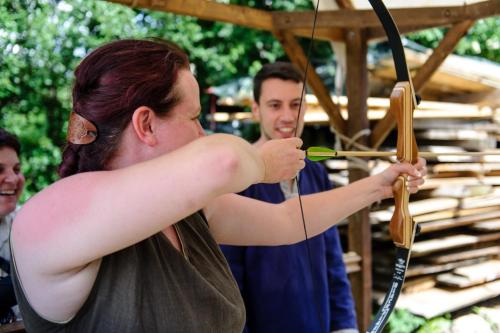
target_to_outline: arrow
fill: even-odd
[[[341,157],[389,157],[396,156],[396,152],[365,151],[339,151],[332,149],[324,147],[309,147],[306,151],[306,156],[309,160],[314,161],[320,161],[332,158]],[[420,151],[419,155],[426,158],[430,157],[451,156],[465,156],[469,157],[480,156],[489,156],[500,155],[500,151],[486,152],[445,152],[441,153],[429,152],[424,152]]]

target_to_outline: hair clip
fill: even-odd
[[[70,143],[74,144],[81,145],[89,144],[93,142],[97,139],[97,127],[90,121],[73,111],[72,111],[69,119],[67,139]]]

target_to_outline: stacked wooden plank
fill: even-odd
[[[468,306],[477,302],[500,296],[500,201],[500,156],[470,157],[453,157],[447,156],[428,160],[429,176],[422,190],[411,198],[410,211],[415,220],[420,226],[420,233],[416,236],[403,294],[397,306],[408,308],[411,312],[427,317],[432,317]],[[498,151],[500,126],[493,117],[480,117],[464,119],[450,117],[449,119],[418,119],[415,124],[415,131],[420,150],[443,151]],[[382,292],[386,290],[392,273],[393,247],[388,231],[388,226],[394,208],[388,200],[373,208],[371,215],[373,226],[373,285]]]
[[[480,128],[487,130],[495,126],[487,121],[496,116],[500,118],[499,112],[490,107],[484,106],[481,107],[467,104],[423,101],[415,111],[414,115],[415,119],[431,121],[434,119],[453,119],[460,120],[468,119],[480,121],[474,126],[485,126]],[[315,96],[308,94],[306,97],[307,108],[304,121],[308,124],[329,125],[329,120],[328,115],[324,112]],[[371,97],[367,99],[368,110],[368,117],[371,121],[380,119],[384,117],[386,111],[389,107],[389,100],[386,98]],[[236,111],[230,112],[217,112],[207,116],[207,120],[219,122],[230,122],[234,120],[252,120],[252,113],[241,110],[240,112]],[[233,97],[220,98],[222,105],[229,106],[249,107],[251,105],[250,101],[247,97],[236,100]],[[345,96],[331,96],[334,103],[339,105],[343,118],[347,118],[348,114],[347,107],[348,101]]]

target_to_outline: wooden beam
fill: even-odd
[[[376,150],[383,142],[387,136],[394,128],[396,124],[396,121],[392,113],[387,110],[384,117],[377,122],[374,127],[371,134],[370,140],[370,144],[372,148]]]
[[[420,92],[426,83],[439,67],[448,55],[453,51],[460,40],[467,32],[470,27],[475,23],[471,20],[467,20],[457,24],[450,28],[438,46],[434,50],[412,79],[415,91]],[[395,120],[390,112],[386,112],[386,115],[374,127],[371,138],[371,143],[373,148],[378,148],[383,142],[395,125]]]
[[[342,117],[340,111],[340,106],[334,103],[327,88],[326,88],[312,65],[309,62],[309,68],[307,72],[307,83],[314,93],[322,107],[328,115],[330,119],[330,124],[338,131],[344,135],[346,128],[345,121]],[[302,72],[305,72],[308,60],[302,48],[292,33],[288,31],[276,31],[275,35],[282,45],[286,53],[292,62],[296,64]]]
[[[354,137],[362,130],[370,127],[367,115],[368,83],[367,56],[367,42],[364,30],[352,30],[346,34],[346,55],[347,63],[346,86],[348,101],[348,137]],[[360,271],[351,275],[352,288],[356,306],[359,331],[364,333],[368,327],[372,313],[371,302],[372,282],[371,267],[372,263],[371,248],[371,226],[369,218],[369,208],[365,208],[349,217],[348,234],[349,251],[353,251],[361,256]],[[349,169],[349,183],[369,176],[368,171],[357,169]],[[368,143],[368,137],[360,137],[356,142],[364,145]]]
[[[287,29],[297,36],[309,37],[314,15],[314,11],[302,12],[282,12],[276,11],[272,12],[256,9],[246,6],[233,5],[204,0],[107,0],[107,1],[132,7],[136,7],[174,13],[175,14],[191,16],[201,19],[228,23],[261,30],[273,31],[273,20],[278,30]],[[500,3],[496,0],[490,0],[471,5],[456,7],[441,7],[398,9],[390,10],[402,34],[432,27],[449,25],[467,19],[472,20],[500,14]],[[354,10],[350,6],[350,0],[336,0],[341,10],[319,12],[315,36],[316,39],[332,41],[343,41],[344,27],[371,27],[366,37],[370,39],[383,37],[385,34],[380,27],[377,19],[371,10]]]
[[[353,5],[351,0],[335,0],[336,3],[339,8],[344,9],[355,9]]]
[[[403,8],[390,9],[391,14],[398,27],[403,27],[410,26],[419,29],[431,26],[435,27],[440,26],[445,26],[461,22],[467,20],[475,20],[500,14],[500,1],[496,0],[489,0],[469,5],[448,7]],[[318,13],[317,20],[317,28],[345,28],[349,29],[374,28],[380,27],[380,23],[372,9],[362,10],[339,9],[334,11],[322,11]],[[314,11],[301,11],[290,12],[274,11],[276,29],[289,29],[306,28],[311,26],[314,18]]]
[[[287,29],[297,36],[309,37],[315,11],[301,12],[282,12],[276,11],[272,12],[243,6],[219,3],[212,1],[200,0],[108,0],[107,1],[128,6],[174,13],[175,14],[191,16],[205,20],[222,22],[273,32],[273,24],[279,30]],[[496,0],[490,0],[475,4],[459,7],[444,7],[397,9],[390,10],[402,33],[433,27],[447,25],[468,19],[475,19],[500,14],[500,3]],[[356,10],[348,9],[350,0],[335,0],[341,2],[340,7],[345,9],[330,11],[321,11],[318,15],[318,19],[315,36],[316,39],[332,41],[343,41],[344,27],[369,27],[374,28],[367,34],[368,38],[378,38],[384,35],[380,27],[379,22],[372,10]]]
[[[138,8],[148,9],[195,17],[203,20],[223,22],[250,28],[272,32],[273,30],[273,12],[253,8],[246,6],[218,3],[213,1],[201,0],[107,0],[107,1],[131,7]],[[315,39],[343,41],[343,30],[340,28],[317,28],[315,34]],[[295,35],[303,37],[310,37],[311,25],[309,26],[290,29]]]
[[[462,94],[460,95],[451,96],[447,99],[451,102],[466,104],[494,105],[500,101],[500,90],[491,88],[491,90],[473,93]]]
[[[247,6],[230,5],[206,0],[108,0],[108,1],[132,7],[137,7],[196,17],[204,20],[224,22],[239,25],[256,29],[271,31],[273,26],[271,13],[268,11],[255,9]]]
[[[387,39],[387,36],[385,30],[381,27],[375,27],[373,28],[368,28],[367,31],[367,40],[382,39]],[[416,26],[401,26],[397,28],[402,35],[410,33],[435,27],[435,25],[431,25],[423,26],[424,25]]]
[[[343,42],[345,33],[344,29],[338,28],[320,28],[316,27],[314,37],[315,40],[332,41],[336,41]],[[304,28],[292,29],[288,30],[294,35],[299,37],[303,37],[310,38],[311,36],[312,25],[308,28]]]
[[[460,40],[466,34],[470,27],[474,24],[474,20],[467,20],[457,24],[450,28],[440,43],[426,61],[420,68],[412,80],[417,93],[420,92],[426,83],[447,57],[453,51]]]

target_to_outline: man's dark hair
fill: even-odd
[[[19,142],[16,136],[10,133],[2,128],[0,128],[0,148],[7,147],[11,148],[16,151],[17,155],[20,155],[21,147]]]
[[[259,103],[261,92],[263,82],[268,79],[275,78],[287,81],[292,81],[298,83],[303,83],[303,75],[300,71],[294,64],[287,62],[276,62],[274,63],[265,64],[259,72],[255,75],[253,82],[253,89],[254,99],[256,103]]]

